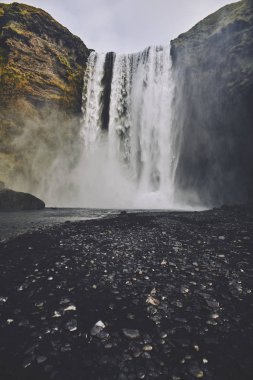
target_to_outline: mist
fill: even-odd
[[[25,117],[22,121],[22,132],[19,132],[12,136],[9,149],[14,153],[17,163],[9,173],[6,182],[6,186],[16,190],[31,193],[45,200],[48,206],[65,206],[78,205],[74,200],[77,193],[77,185],[76,178],[73,177],[74,170],[78,164],[82,150],[82,143],[80,135],[80,121],[78,117],[70,117],[63,112],[60,112],[51,107],[45,107],[36,115],[32,117]]]

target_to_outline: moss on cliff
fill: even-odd
[[[14,3],[10,5],[4,4],[0,4],[0,49],[1,79],[0,100],[7,106],[8,102],[7,98],[11,96],[13,99],[18,96],[28,97],[40,103],[52,101],[52,105],[59,107],[74,113],[80,112],[81,106],[81,96],[85,64],[89,51],[78,37],[73,36],[68,30],[55,21],[52,17],[42,10],[21,4]],[[57,96],[54,95],[57,90]]]
[[[45,176],[52,166],[56,158],[63,154],[68,156],[67,150],[71,148],[79,131],[78,120],[81,114],[83,81],[86,64],[90,51],[79,38],[75,36],[43,10],[19,3],[0,4],[0,178],[8,185],[16,186],[17,183],[23,183],[22,190],[31,190],[32,185],[41,183],[41,177]],[[62,138],[66,138],[66,150],[63,146]],[[40,162],[35,163],[39,152]],[[46,129],[47,139],[42,138]],[[30,134],[34,135],[32,140]],[[45,150],[43,154],[41,147]]]

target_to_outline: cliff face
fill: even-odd
[[[41,177],[46,175],[47,170],[59,156],[60,148],[66,156],[68,150],[67,145],[71,148],[78,133],[78,118],[81,112],[83,81],[85,65],[90,52],[80,39],[72,34],[44,11],[27,5],[15,3],[9,5],[0,3],[0,178],[8,185],[12,185],[26,191],[34,190],[34,186],[41,185]],[[40,165],[35,168],[36,160]],[[65,146],[62,150],[62,144],[65,140]],[[44,148],[44,154],[40,153]]]
[[[175,101],[177,116],[177,147],[181,152],[176,174],[177,182],[183,193],[187,192],[195,195],[207,204],[216,204],[252,201],[253,193],[253,151],[252,147],[253,137],[253,2],[244,0],[227,6],[203,20],[188,32],[181,35],[173,41],[171,51],[174,65],[177,90]]]

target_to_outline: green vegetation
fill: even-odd
[[[27,32],[24,28],[22,24],[15,22],[9,22],[6,26],[2,28],[3,33],[6,30],[10,30],[15,33],[19,36],[24,36],[28,37],[29,36],[29,32]]]
[[[59,61],[62,65],[70,69],[71,69],[71,66],[69,60],[62,54],[58,52],[56,54]]]
[[[0,67],[1,67],[7,63],[8,59],[8,53],[6,48],[0,47]]]
[[[81,113],[81,105],[82,87],[85,64],[89,51],[80,39],[73,35],[50,16],[42,10],[22,4],[13,3],[11,4],[0,4],[0,102],[1,106],[0,121],[0,171],[3,180],[7,183],[14,181],[19,177],[21,181],[37,183],[38,179],[37,173],[33,173],[32,162],[38,146],[33,144],[34,140],[33,130],[36,130],[36,137],[44,145],[47,152],[45,160],[45,171],[54,159],[54,151],[58,149],[56,120],[61,119],[59,123],[61,131],[60,136],[70,140],[76,135],[73,128],[77,128],[78,123],[66,123],[67,119],[71,120]],[[22,148],[12,142],[20,137],[22,142]],[[44,136],[42,131],[47,127],[48,135]],[[23,133],[27,137],[22,140]]]

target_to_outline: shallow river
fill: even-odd
[[[74,221],[85,220],[103,217],[107,215],[120,213],[116,210],[80,209],[62,208],[56,209],[52,209],[48,208],[48,209],[37,211],[6,212],[0,212],[0,241],[11,238],[28,231],[50,226],[68,221]]]

